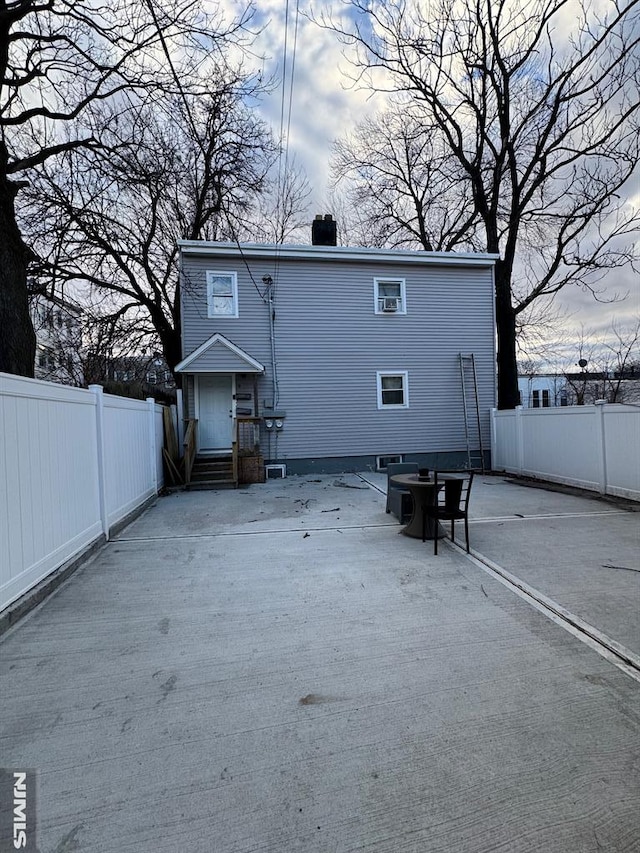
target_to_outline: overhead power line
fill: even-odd
[[[277,280],[277,274],[279,263],[279,249],[283,239],[285,212],[285,202],[286,184],[289,166],[290,137],[297,48],[299,17],[299,0],[296,0],[295,13],[293,24],[293,43],[290,61],[288,61],[290,20],[289,13],[289,0],[287,0],[285,10],[285,27],[283,47],[281,100],[279,140],[280,144],[278,167],[276,202],[275,242],[276,248],[274,263],[274,280]],[[285,129],[285,112],[286,114],[286,132]]]

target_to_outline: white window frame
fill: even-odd
[[[384,277],[376,277],[374,280],[374,310],[375,314],[390,316],[394,314],[406,314],[406,281],[404,278]],[[381,305],[381,300],[385,298],[379,295],[379,290],[381,284],[396,284],[400,285],[400,297],[399,295],[400,304],[397,311],[384,311]]]
[[[405,409],[409,408],[409,394],[408,371],[394,370],[376,371],[377,397],[377,406],[379,410],[392,410]],[[402,377],[403,404],[385,404],[383,401],[383,396],[382,379],[388,377]]]
[[[376,471],[381,472],[387,471],[387,464],[399,464],[404,462],[404,454],[384,454],[376,456]]]
[[[228,271],[206,270],[206,284],[207,314],[208,318],[225,318],[230,319],[239,317],[237,272]],[[231,280],[231,285],[233,304],[233,311],[229,313],[216,312],[212,310],[212,282],[209,280],[214,277],[216,278],[223,277],[229,277]]]

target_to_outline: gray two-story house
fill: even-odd
[[[493,275],[495,256],[339,247],[332,245],[286,246],[180,241],[183,359],[177,370],[182,373],[185,417],[197,420],[197,449],[200,454],[228,454],[239,422],[253,417],[265,462],[286,464],[288,473],[352,471],[383,468],[388,459],[414,461],[429,467],[463,467],[469,460],[470,443],[479,444],[479,436],[470,439],[469,431],[478,420],[484,448],[489,448],[489,413],[496,400],[496,372]],[[474,355],[475,381],[465,370]]]

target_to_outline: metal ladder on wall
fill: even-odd
[[[467,453],[468,468],[485,472],[484,457],[476,370],[474,354],[467,354],[459,353],[460,370]]]

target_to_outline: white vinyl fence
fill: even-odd
[[[506,411],[492,410],[492,468],[526,476],[531,476],[640,501],[640,408],[632,405],[599,403],[595,405],[559,408],[525,409],[521,407]]]
[[[87,390],[0,373],[0,611],[50,574],[103,536],[108,537],[111,528],[158,491],[162,484],[163,409],[151,399],[139,401],[103,394],[101,386],[93,386]]]

